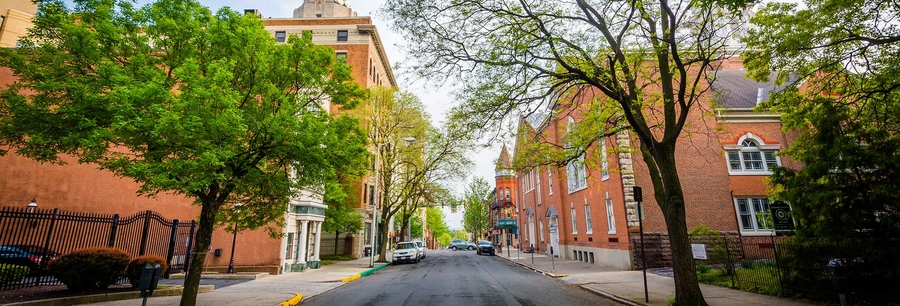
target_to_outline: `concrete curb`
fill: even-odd
[[[646,304],[636,302],[622,297],[617,296],[607,292],[585,286],[586,285],[579,285],[581,288],[607,299],[619,304],[630,306],[640,306]]]
[[[359,274],[363,277],[369,276],[375,273],[375,272],[388,266],[392,264],[390,263],[386,263],[381,265],[367,270],[360,273]]]
[[[16,303],[4,304],[2,306],[63,306],[81,304],[87,304],[122,300],[137,299],[141,298],[139,291],[130,291],[128,292],[123,292],[77,296],[49,299],[29,301]],[[179,296],[183,294],[183,287],[179,287],[173,288],[154,290],[152,297]],[[201,285],[198,289],[198,293],[205,293],[214,291],[214,285]]]
[[[587,287],[583,285],[579,285],[581,288],[607,299],[619,304],[630,306],[639,306],[645,304],[640,304],[634,301],[624,298],[599,290],[592,288]],[[544,271],[505,257],[497,256],[507,261],[517,264],[526,268],[545,275],[552,278],[559,278],[569,276],[564,274],[559,274],[549,273]]]
[[[351,282],[362,277],[360,273],[358,273],[348,277],[344,278],[340,281],[345,283],[347,282]]]
[[[259,272],[261,273],[253,272],[242,272],[240,273],[229,274],[223,273],[203,273],[201,276],[202,279],[215,279],[238,280],[255,280],[266,277],[270,276],[270,273]],[[176,273],[171,275],[170,274],[170,279],[185,279],[185,273]]]
[[[298,293],[292,298],[281,303],[280,306],[294,306],[300,304],[303,298],[303,295]]]
[[[567,274],[558,274],[544,271],[540,269],[535,268],[528,265],[505,257],[500,256],[496,256],[503,259],[507,261],[521,266],[539,273],[541,273],[546,276],[553,278],[560,278],[568,276]]]

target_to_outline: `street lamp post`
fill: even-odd
[[[229,265],[227,271],[228,274],[233,274],[234,272],[234,257],[236,242],[236,236],[238,229],[238,224],[237,219],[236,217],[234,223],[233,236],[233,240],[232,244],[230,260]],[[240,209],[239,208],[243,205],[239,203],[238,202],[235,206],[235,214],[239,213]]]
[[[377,207],[380,200],[379,185],[380,180],[379,177],[380,167],[381,169],[380,160],[381,148],[384,144],[384,142],[380,142],[376,144],[375,165],[375,187],[374,185],[375,200],[372,204],[372,221],[371,240],[372,250],[370,258],[370,268],[374,266],[375,251],[377,226]],[[415,141],[415,137],[406,137],[401,139],[408,143]]]
[[[26,211],[29,217],[27,222],[28,226],[33,227],[31,228],[37,227],[37,220],[32,220],[32,215],[36,210],[38,206],[36,203],[36,198],[33,198],[31,202],[26,206]]]

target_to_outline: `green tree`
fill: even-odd
[[[484,234],[490,229],[490,218],[489,213],[490,206],[493,202],[494,198],[494,191],[489,184],[483,178],[477,177],[470,182],[465,191],[462,201],[466,205],[463,215],[463,225],[465,230],[473,234],[475,240],[482,239]]]
[[[192,198],[201,208],[194,250],[207,250],[216,223],[237,222],[242,229],[253,229],[273,223],[282,226],[289,199],[307,188],[324,194],[338,190],[336,173],[352,174],[364,168],[367,157],[365,133],[360,128],[357,120],[329,115],[320,103],[327,101],[348,109],[366,94],[352,81],[350,68],[335,61],[333,49],[313,45],[311,35],[291,36],[285,44],[277,44],[254,14],[243,14],[224,7],[214,14],[194,0],[162,0],[137,9],[130,0],[75,0],[73,9],[65,6],[65,0],[42,1],[33,26],[18,48],[0,50],[0,66],[10,67],[18,80],[0,93],[0,143],[16,153],[42,162],[61,162],[59,156],[65,154],[77,157],[79,163],[92,163],[117,175],[136,180],[143,195],[165,192]],[[206,251],[194,251],[180,305],[194,305]],[[342,196],[340,194],[325,194],[328,199]],[[280,230],[270,228],[270,234],[279,235]],[[233,203],[241,203],[239,215]]]
[[[386,229],[390,218],[397,216],[399,222],[398,226],[401,234],[408,232],[408,218],[420,207],[440,202],[448,192],[440,186],[444,183],[463,176],[466,168],[471,164],[465,154],[471,147],[471,137],[462,132],[458,126],[445,124],[441,131],[433,128],[420,100],[414,94],[387,89],[377,89],[373,92],[370,106],[364,112],[369,125],[371,143],[382,144],[378,152],[381,165],[379,175],[381,203],[379,229]],[[382,245],[378,261],[386,261],[388,230],[379,230]],[[396,143],[407,137],[415,138],[415,142],[404,144]]]
[[[453,238],[450,234],[449,232],[445,232],[439,236],[438,237],[438,242],[439,242],[441,246],[446,246],[451,242]]]
[[[326,199],[325,203],[329,206],[325,211],[325,219],[322,225],[323,232],[335,232],[335,239],[334,254],[338,254],[338,245],[337,241],[341,233],[355,233],[360,231],[363,227],[362,215],[351,206],[348,201],[330,201]],[[341,192],[347,189],[344,185]]]
[[[462,230],[457,230],[452,233],[453,237],[453,239],[462,240],[468,240],[468,234],[466,231]]]
[[[799,223],[798,234],[802,237],[856,238],[863,237],[896,237],[900,232],[900,196],[895,192],[900,186],[900,157],[896,153],[900,148],[900,81],[897,76],[900,71],[900,32],[893,23],[882,21],[895,18],[900,11],[900,6],[890,1],[803,1],[803,8],[794,3],[767,3],[751,20],[754,26],[743,40],[749,45],[743,57],[751,76],[758,80],[768,80],[774,72],[775,82],[786,87],[758,108],[782,114],[785,130],[797,136],[796,140],[780,154],[802,165],[800,169],[778,168],[772,177],[773,197],[791,203],[794,217]]]
[[[594,103],[586,119],[578,124],[579,129],[594,131],[574,133],[588,138],[571,137],[572,150],[557,150],[563,158],[553,158],[554,162],[563,164],[578,158],[590,144],[613,134],[625,125],[636,137],[641,155],[649,170],[654,196],[663,213],[672,248],[676,290],[676,305],[706,305],[697,281],[685,219],[685,202],[676,164],[676,145],[685,127],[699,126],[689,114],[699,111],[709,89],[709,79],[714,79],[715,62],[727,55],[726,43],[736,21],[721,5],[748,2],[744,0],[675,1],[504,1],[482,0],[464,1],[388,0],[384,11],[402,35],[413,38],[407,46],[409,54],[416,54],[417,63],[411,70],[418,77],[459,84],[455,95],[464,102],[454,110],[451,118],[476,128],[495,128],[513,120],[547,110],[572,110],[566,104]],[[603,95],[595,99],[568,99],[595,92]],[[534,161],[533,167],[547,161]]]
[[[427,229],[431,230],[433,237],[442,237],[445,233],[449,233],[449,229],[445,223],[443,211],[439,208],[435,207],[428,207],[426,210],[426,221]]]

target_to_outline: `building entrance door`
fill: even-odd
[[[560,253],[559,244],[558,222],[556,216],[552,216],[554,217],[550,217],[549,225],[550,237],[550,246],[553,250],[553,255],[558,257],[559,253]],[[549,247],[548,252],[549,254]]]

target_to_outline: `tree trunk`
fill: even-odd
[[[193,306],[196,304],[197,294],[203,266],[207,252],[211,243],[211,238],[215,225],[215,218],[218,204],[203,202],[200,217],[196,240],[192,253],[192,260],[184,282],[184,287],[182,297],[180,303],[181,306]]]
[[[381,239],[380,240],[380,248],[378,262],[387,262],[386,255],[386,251],[388,243],[388,239],[387,234],[389,232],[387,229],[388,221],[387,223],[388,218],[383,218],[379,225],[379,230],[378,235]],[[374,241],[373,244],[374,246]]]
[[[338,255],[338,243],[340,231],[336,231],[336,233],[334,245],[334,255]]]
[[[670,242],[676,291],[675,306],[703,306],[707,305],[699,286],[686,223],[686,216],[684,196],[680,183],[675,156],[675,148],[674,144],[657,144],[652,153],[648,148],[644,146],[644,159],[650,169],[651,177],[655,176],[653,171],[658,169],[658,176],[653,179],[654,196],[662,211],[667,227]]]

